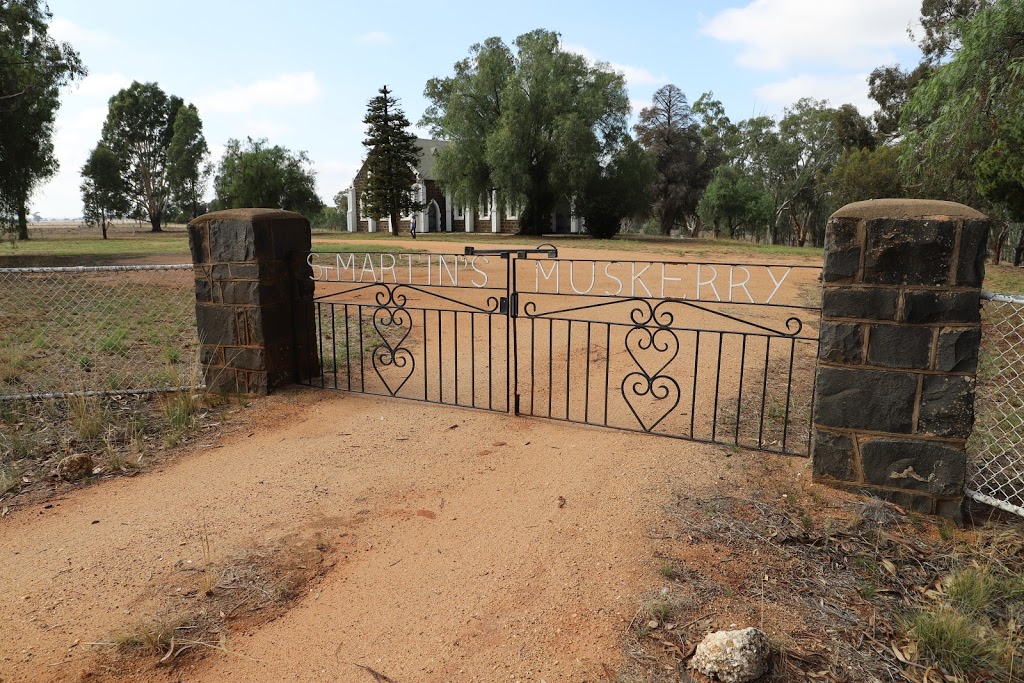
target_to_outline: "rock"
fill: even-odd
[[[725,683],[745,683],[756,680],[767,671],[770,652],[770,644],[766,635],[758,629],[752,628],[729,631],[719,631],[709,634],[697,647],[689,666],[703,674],[717,679]]]
[[[56,472],[58,476],[66,481],[75,481],[92,475],[95,465],[93,460],[89,455],[81,454],[64,457],[58,464],[56,468]]]

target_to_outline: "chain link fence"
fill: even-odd
[[[980,502],[1024,516],[1024,297],[985,293],[982,309],[983,331],[978,376],[975,428],[968,443],[968,482],[965,491],[968,496]]]
[[[195,387],[200,383],[192,265],[165,266],[119,266],[0,269],[0,399],[56,397],[79,394],[145,393]]]

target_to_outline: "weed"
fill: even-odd
[[[1005,651],[1005,645],[996,635],[970,617],[946,606],[931,610],[919,610],[906,619],[906,627],[911,638],[916,642],[921,653],[931,660],[942,664],[952,672],[969,672],[997,667],[1001,656]]]
[[[23,471],[20,467],[13,465],[0,465],[0,496],[17,489],[20,485]]]
[[[176,614],[159,617],[147,623],[141,624],[127,633],[122,634],[114,639],[115,644],[120,650],[141,649],[152,653],[163,654],[169,652],[173,646],[173,642],[177,631],[191,628],[191,619],[184,615]]]
[[[954,571],[947,581],[946,592],[952,606],[966,615],[981,614],[991,603],[994,596],[999,589],[1000,579],[991,571],[972,566]]]
[[[106,411],[95,396],[88,396],[80,393],[71,397],[68,401],[68,406],[70,421],[80,439],[87,442],[93,442],[103,433],[107,418]]]
[[[22,421],[25,417],[27,410],[27,405],[25,401],[21,400],[12,400],[0,399],[0,421],[10,426]]]
[[[669,580],[677,580],[681,578],[683,574],[675,565],[672,561],[668,561],[662,564],[659,571],[663,577]]]

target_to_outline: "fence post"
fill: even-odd
[[[974,422],[975,379],[980,341],[980,295],[990,222],[982,213],[953,202],[890,199],[852,203],[833,214],[826,227],[821,326],[813,424],[812,464],[814,480],[842,488],[875,495],[915,511],[960,519],[965,478],[966,442]]]
[[[315,346],[311,271],[301,254],[311,249],[311,233],[308,220],[298,213],[266,209],[235,209],[204,214],[188,224],[190,248],[194,265],[197,325],[200,341],[200,359],[207,389],[218,392],[264,394],[273,389],[320,372]]]

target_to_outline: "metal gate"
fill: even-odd
[[[669,261],[623,261],[559,258],[555,248],[544,244],[537,249],[484,250],[467,247],[464,253],[311,253],[306,256],[316,282],[313,312],[320,371],[299,371],[314,386],[492,410],[796,455],[808,454],[817,328],[820,266]]]

